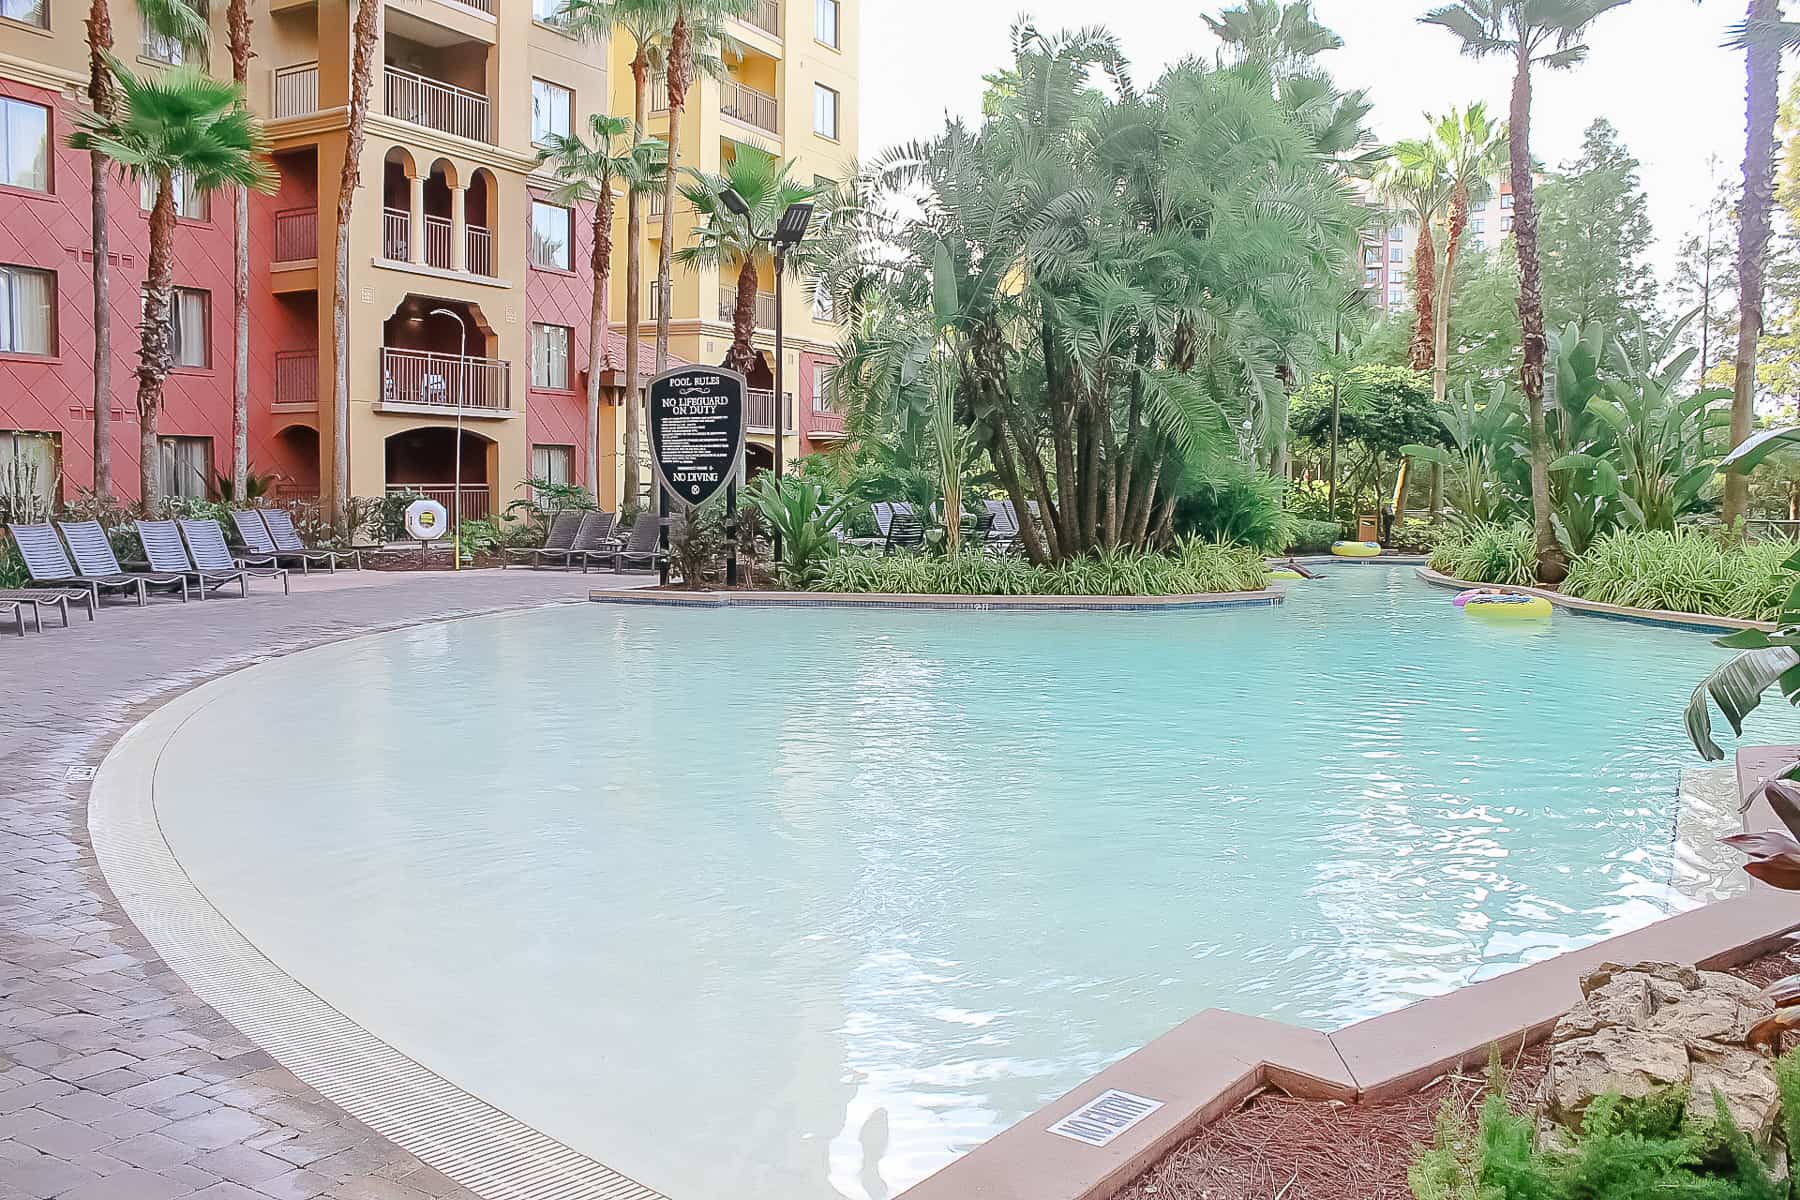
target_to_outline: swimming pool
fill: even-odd
[[[158,814],[171,847],[199,889],[278,965],[359,1023],[472,1093],[678,1200],[883,1200],[1199,1009],[1215,1005],[1327,1029],[1657,918],[1679,902],[1668,887],[1678,774],[1695,761],[1680,732],[1680,704],[1718,652],[1702,634],[1559,614],[1550,624],[1487,624],[1464,617],[1409,570],[1356,566],[1294,588],[1284,608],[1166,613],[953,613],[825,609],[689,611],[581,605],[425,627],[293,655],[227,681],[164,747],[154,778]],[[1800,722],[1779,705],[1757,715],[1759,740],[1795,740]]]

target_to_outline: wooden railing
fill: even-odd
[[[274,230],[273,261],[277,263],[292,263],[316,260],[318,239],[317,208],[283,210],[275,215]]]
[[[462,410],[489,413],[510,412],[510,363],[502,360],[439,354],[425,351],[383,348],[383,405],[419,406],[449,411]]]
[[[318,90],[319,68],[316,61],[277,69],[274,73],[273,92],[273,113],[277,119],[306,115],[318,111]]]
[[[275,357],[275,381],[274,404],[317,407],[319,391],[319,356],[316,350],[278,352]]]
[[[451,269],[452,227],[449,218],[426,215],[424,219],[424,258],[427,265],[446,270]]]
[[[774,391],[765,389],[748,389],[746,393],[745,421],[748,429],[764,432],[773,432],[775,413]],[[790,394],[784,407],[783,418],[784,433],[790,434],[799,432],[796,421],[792,395]]]
[[[721,80],[721,111],[725,115],[770,132],[779,132],[779,106],[775,97],[731,80]]]
[[[480,94],[388,65],[386,69],[385,111],[389,116],[457,136],[480,141],[491,141],[488,98]]]
[[[457,487],[453,484],[438,485],[430,484],[388,484],[385,489],[389,495],[418,495],[443,505],[446,511],[454,514],[456,510]],[[486,483],[465,484],[461,488],[463,521],[484,520],[490,513],[490,489]]]
[[[409,261],[411,215],[407,210],[388,208],[384,210],[383,255],[388,260],[399,262]]]
[[[470,225],[466,231],[466,270],[474,274],[491,277],[493,273],[492,233],[487,228]]]
[[[776,319],[776,299],[773,293],[757,292],[754,308],[754,326],[759,329],[773,329]],[[735,319],[737,300],[737,289],[735,284],[720,283],[718,314],[720,320],[731,324]]]
[[[780,22],[781,12],[780,0],[759,0],[744,19],[746,23],[777,37],[781,36],[781,26]]]

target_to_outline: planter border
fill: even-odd
[[[1277,587],[1255,592],[1192,594],[1165,596],[1097,597],[1041,596],[975,596],[869,593],[799,593],[760,591],[728,592],[688,592],[593,590],[589,598],[594,603],[698,609],[745,608],[813,608],[1009,612],[1102,611],[1117,612],[1274,607],[1285,602],[1285,591]]]
[[[1433,570],[1428,566],[1420,566],[1417,571],[1418,577],[1428,584],[1449,590],[1461,591],[1479,588],[1542,598],[1554,605],[1584,615],[1636,623],[1723,634],[1747,630],[1774,631],[1776,623],[1707,615],[1625,607],[1569,596],[1555,590],[1518,585],[1481,584],[1458,580]]]

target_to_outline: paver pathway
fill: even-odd
[[[113,740],[154,703],[207,678],[276,654],[395,624],[584,597],[603,577],[514,570],[442,574],[349,573],[294,579],[291,598],[261,580],[249,600],[165,601],[144,610],[108,605],[93,624],[75,616],[69,629],[0,640],[0,1200],[309,1200],[422,1200],[474,1196],[348,1116],[253,1046],[164,965],[113,899],[88,844],[86,783],[68,781],[71,768],[98,763]]]

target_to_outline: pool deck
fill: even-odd
[[[378,1135],[306,1086],[191,992],[123,912],[99,870],[89,836],[85,769],[97,766],[117,737],[149,711],[207,679],[294,650],[399,625],[587,598],[594,576],[518,570],[450,574],[358,572],[294,577],[292,597],[259,580],[249,600],[155,601],[144,610],[109,603],[92,624],[76,614],[69,628],[0,640],[5,721],[0,721],[0,1200],[309,1200],[466,1200],[477,1195]]]

